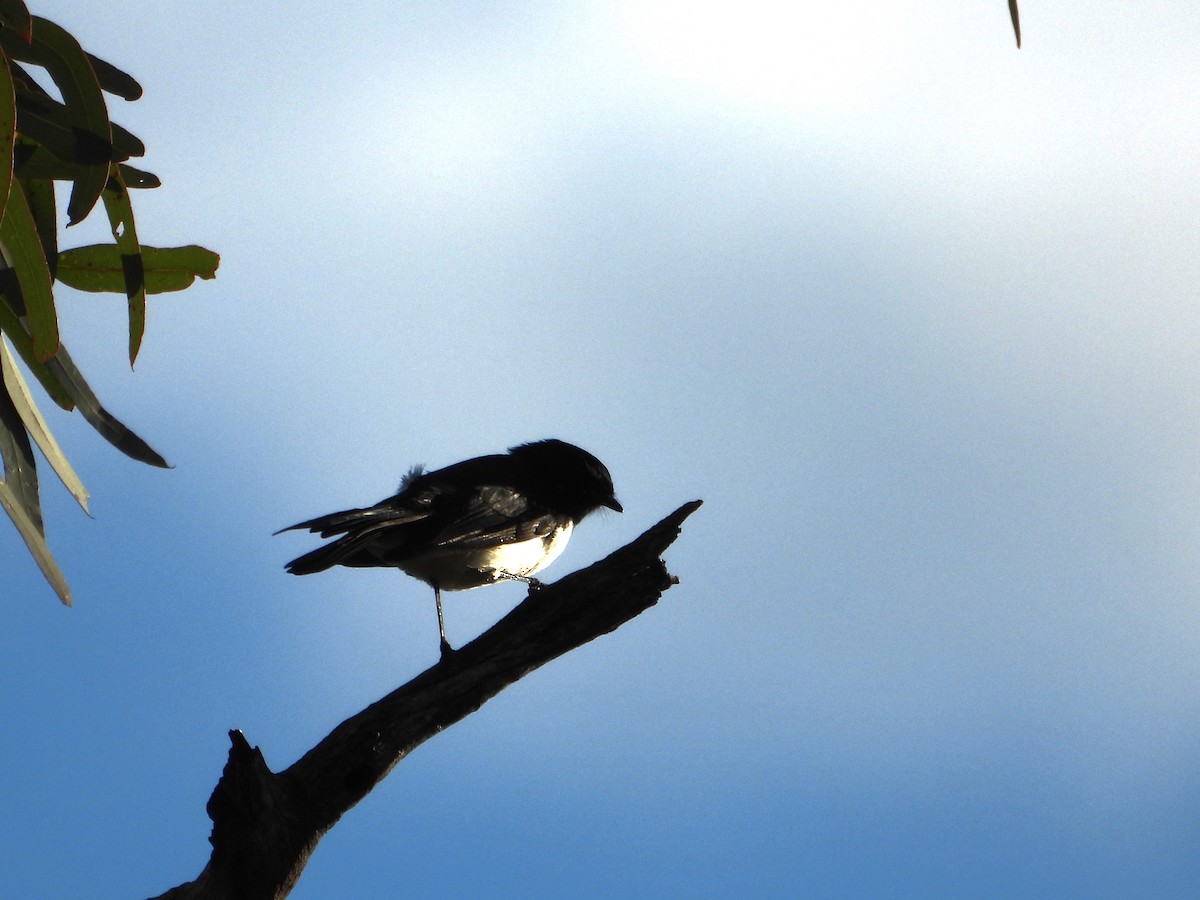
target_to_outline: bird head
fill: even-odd
[[[540,499],[552,506],[560,508],[577,522],[591,512],[602,507],[622,512],[623,508],[616,498],[611,475],[605,466],[594,456],[581,448],[557,439],[549,439],[511,447],[509,451],[514,460],[525,466],[538,483],[546,485],[546,495]]]

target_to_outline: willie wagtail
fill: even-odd
[[[394,567],[434,587],[442,656],[451,652],[444,630],[440,591],[466,590],[508,579],[538,585],[530,576],[553,562],[565,548],[575,524],[601,506],[621,512],[608,469],[590,453],[563,441],[551,439],[514,446],[506,453],[473,458],[429,473],[416,466],[403,479],[397,494],[372,506],[330,514],[293,525],[280,531],[303,529],[337,539],[289,562],[287,572],[303,576],[339,565],[354,567]]]

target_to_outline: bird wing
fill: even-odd
[[[531,502],[527,496],[511,487],[502,485],[485,485],[458,497],[436,516],[439,527],[429,543],[441,547],[472,548],[490,547],[523,541],[547,534],[562,524],[560,517]]]

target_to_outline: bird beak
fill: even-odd
[[[607,500],[603,502],[604,506],[619,513],[623,512],[623,508],[614,495]]]

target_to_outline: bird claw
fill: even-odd
[[[499,569],[490,568],[481,570],[491,575],[494,581],[508,580],[520,582],[535,590],[540,589],[544,586],[542,582],[535,578],[514,573]]]

